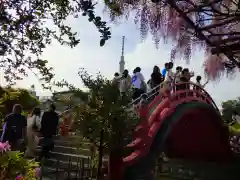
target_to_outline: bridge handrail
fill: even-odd
[[[162,86],[164,84],[162,83],[158,85],[152,89],[150,89],[152,90],[148,92],[143,94],[138,98],[133,101],[134,102],[129,103],[126,107],[128,107],[134,104],[142,99],[143,95],[147,95],[148,96],[149,93],[151,97],[154,95],[152,95],[154,91],[155,90]],[[159,92],[157,91],[154,93],[156,94]],[[147,99],[151,98],[149,97],[147,97]]]
[[[212,103],[212,104],[217,111],[219,112],[219,110],[216,104],[212,98],[206,90],[197,84],[192,82],[177,82],[179,83],[173,82],[170,87],[171,87],[171,94],[173,94],[177,92],[176,87],[179,85],[188,85],[193,87],[192,89],[196,88],[198,92],[199,91],[202,92],[207,95]],[[155,91],[153,90],[155,90],[163,85],[163,83],[160,84],[154,88],[149,92],[146,94],[150,95],[145,99],[147,100],[151,99],[153,97],[158,94],[159,94],[160,91],[153,92]],[[132,105],[136,102],[141,100],[142,98],[142,96],[140,96],[140,97],[136,99],[136,100],[126,106],[128,107]]]
[[[180,82],[176,83],[173,83],[172,89],[174,93],[175,92],[177,91],[176,88],[177,86],[185,84],[186,85],[194,86],[193,87],[194,89],[194,87],[199,90],[196,91],[201,91],[207,95],[212,102],[213,105],[218,112],[219,110],[219,109],[216,104],[215,102],[206,90],[200,86],[195,83],[191,82]]]

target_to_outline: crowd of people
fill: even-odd
[[[19,104],[14,105],[12,113],[6,116],[4,120],[4,125],[2,134],[1,141],[4,142],[8,141],[11,146],[11,150],[20,150],[21,152],[25,152],[25,157],[33,158],[34,156],[41,137],[42,139],[41,147],[42,146],[41,152],[39,156],[40,161],[43,157],[47,158],[49,157],[49,153],[54,147],[54,142],[53,137],[58,133],[59,115],[55,112],[56,108],[55,105],[51,104],[48,110],[42,113],[40,108],[35,108],[30,115],[26,118],[22,113],[22,106]]]
[[[176,69],[175,73],[173,69],[174,67],[174,63],[172,62],[167,62],[161,72],[159,67],[154,65],[153,70],[150,78],[146,83],[144,77],[141,71],[141,67],[136,67],[133,71],[133,73],[131,77],[128,70],[124,70],[122,74],[116,73],[114,74],[113,83],[119,90],[121,96],[124,96],[127,92],[132,91],[132,97],[133,101],[137,99],[143,94],[150,92],[155,93],[153,92],[159,91],[166,92],[171,90],[171,86],[172,82],[178,83],[180,84],[175,86],[177,90],[182,90],[188,88],[189,88],[187,84],[180,83],[183,82],[191,82],[191,78],[194,77],[194,72],[190,72],[188,68],[184,68],[180,66],[175,67],[177,68]],[[195,84],[197,84],[196,89],[199,89],[199,87],[204,88],[208,81],[204,83],[201,82],[202,77],[198,75],[197,77],[196,75],[196,80]],[[159,85],[162,84],[162,86]]]

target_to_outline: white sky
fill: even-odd
[[[131,72],[137,66],[141,67],[146,79],[150,77],[151,72],[154,65],[158,65],[162,68],[165,62],[169,61],[171,46],[161,44],[159,50],[156,49],[151,36],[149,35],[145,42],[141,42],[140,38],[139,31],[132,18],[125,22],[123,22],[119,25],[108,23],[111,27],[112,37],[103,48],[99,46],[100,35],[95,27],[87,21],[87,18],[83,17],[77,19],[70,19],[66,22],[71,25],[74,30],[78,32],[81,40],[80,44],[76,48],[72,49],[68,47],[61,46],[56,43],[54,43],[45,50],[43,57],[49,61],[49,65],[54,67],[56,76],[55,79],[59,80],[63,78],[76,85],[82,87],[81,81],[77,74],[79,68],[83,67],[91,73],[94,74],[99,71],[105,76],[112,79],[114,72],[118,71],[121,52],[121,39],[123,35],[126,36],[125,56],[126,68]],[[240,84],[238,84],[240,77],[238,73],[234,79],[224,78],[219,83],[210,83],[205,87],[219,106],[222,101],[238,97],[240,93]],[[183,60],[177,60],[175,64],[184,66],[194,70],[196,75],[200,75],[204,76],[202,66],[204,58],[203,52],[199,50],[193,56],[189,65],[186,65]],[[50,95],[50,93],[42,89],[40,84],[34,76],[30,74],[27,78],[17,83],[17,86],[25,88],[29,88],[33,84],[35,84],[37,95],[42,96]],[[100,4],[97,9],[97,14],[102,15],[102,6]],[[103,16],[106,21],[109,21],[106,14]],[[2,84],[4,81],[2,77],[1,77]]]

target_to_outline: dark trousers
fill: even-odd
[[[54,142],[53,137],[43,137],[42,147],[42,151],[41,151],[39,159],[42,159],[43,157],[45,158],[49,158],[50,156],[50,150],[51,152],[54,148]]]
[[[26,152],[25,151],[25,142],[21,139],[19,140],[9,141],[10,147],[11,145],[11,150],[14,151]]]
[[[134,91],[132,97],[133,101],[134,100],[138,98],[143,94],[144,94],[144,91],[141,89],[136,88],[132,91]]]

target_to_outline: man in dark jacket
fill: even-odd
[[[42,117],[41,124],[41,128],[40,133],[42,134],[43,138],[42,151],[40,155],[40,159],[44,157],[47,158],[49,157],[49,153],[54,147],[54,143],[53,136],[55,136],[57,132],[59,120],[59,117],[57,113],[55,112],[56,108],[54,104],[51,104],[49,110],[49,111],[44,112],[44,113]]]
[[[4,120],[5,124],[5,128],[2,141],[4,142],[8,141],[11,146],[11,149],[14,150],[22,150],[21,144],[22,146],[24,141],[22,140],[25,139],[26,135],[26,131],[27,121],[25,117],[26,116],[21,115],[22,111],[22,106],[19,104],[15,104],[13,108],[13,112],[6,116],[6,117]]]

